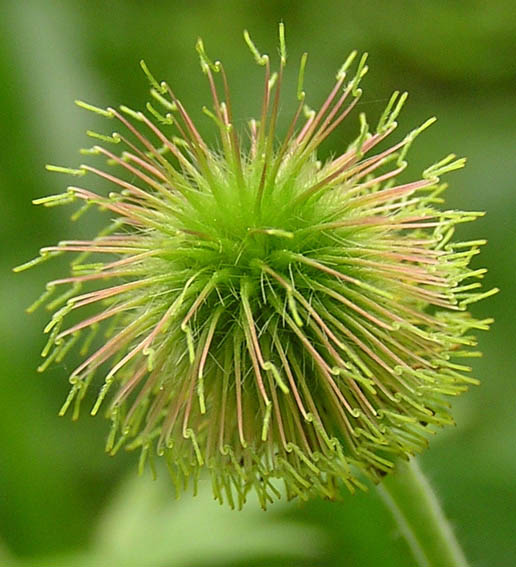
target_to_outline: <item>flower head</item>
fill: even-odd
[[[93,240],[70,240],[42,249],[40,257],[20,269],[61,253],[76,253],[69,276],[49,282],[45,293],[29,310],[43,303],[54,313],[44,332],[50,334],[41,370],[77,349],[84,360],[70,373],[71,391],[61,413],[73,404],[75,417],[92,381],[100,387],[91,414],[103,406],[112,424],[106,449],[114,454],[121,446],[142,448],[141,466],[151,455],[163,455],[179,488],[206,467],[211,473],[215,497],[241,507],[249,490],[256,489],[263,507],[280,494],[272,479],[283,479],[288,497],[336,496],[341,482],[353,491],[363,475],[375,480],[392,470],[394,461],[422,451],[435,428],[452,423],[448,400],[475,382],[461,358],[477,354],[470,330],[487,328],[491,320],[476,321],[467,311],[468,305],[492,293],[479,291],[483,270],[467,267],[483,241],[453,243],[455,225],[476,219],[478,213],[443,210],[441,175],[463,166],[464,160],[451,155],[425,170],[419,180],[401,183],[396,180],[406,167],[406,153],[414,139],[433,119],[387,146],[407,94],[393,93],[375,129],[359,114],[359,134],[343,154],[320,162],[317,148],[354,109],[361,94],[359,84],[367,70],[365,54],[354,68],[356,52],[351,54],[337,74],[335,86],[317,111],[306,107],[303,86],[306,53],[300,61],[297,97],[288,129],[278,141],[276,129],[286,57],[283,29],[280,25],[280,60],[277,74],[245,33],[246,41],[265,75],[259,120],[250,120],[248,138],[235,130],[228,81],[222,63],[209,60],[201,41],[196,44],[212,96],[212,110],[205,109],[219,133],[219,148],[210,148],[168,83],[156,81],[142,61],[142,67],[150,81],[153,101],[143,113],[125,107],[101,109],[79,101],[78,105],[114,121],[117,130],[110,135],[87,132],[100,143],[85,152],[101,161],[71,169],[51,166],[47,169],[108,182],[107,195],[73,185],[63,194],[35,200],[44,207],[78,202],[110,212],[113,222]],[[50,296],[64,287],[57,299]]]

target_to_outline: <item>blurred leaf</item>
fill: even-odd
[[[159,567],[216,566],[241,561],[247,566],[257,557],[262,557],[268,566],[276,558],[295,561],[312,560],[322,555],[327,539],[319,529],[291,521],[278,521],[278,514],[285,505],[276,505],[275,510],[264,513],[259,507],[258,500],[252,496],[243,511],[233,511],[213,501],[208,481],[199,482],[200,493],[194,498],[188,493],[180,500],[174,500],[166,473],[162,471],[154,483],[148,478],[142,479],[133,474],[120,486],[98,522],[93,542],[88,551],[81,554],[35,559],[21,565],[33,567]]]
[[[93,546],[93,555],[114,566],[133,567],[167,565],[226,565],[230,561],[250,559],[256,556],[275,557],[315,557],[322,551],[325,538],[319,530],[290,522],[278,522],[277,514],[281,509],[281,505],[274,510],[264,513],[259,507],[257,500],[252,497],[243,511],[233,511],[216,503],[213,499],[208,481],[200,481],[200,494],[194,498],[187,494],[179,501],[173,500],[169,479],[161,473],[154,482],[132,476],[123,484],[97,527],[97,533]]]

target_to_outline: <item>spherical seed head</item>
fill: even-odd
[[[170,86],[156,81],[142,61],[152,88],[147,113],[77,104],[112,119],[120,130],[110,135],[87,132],[104,143],[83,152],[97,155],[101,162],[76,169],[48,167],[66,173],[102,177],[110,186],[107,197],[74,185],[63,194],[37,200],[46,207],[77,201],[109,211],[115,220],[93,240],[64,241],[41,250],[41,256],[20,269],[60,253],[76,253],[69,276],[49,283],[46,292],[29,310],[43,303],[55,313],[44,331],[50,334],[41,371],[76,348],[84,359],[70,376],[72,388],[61,413],[73,404],[75,418],[91,381],[102,384],[92,414],[103,405],[112,423],[106,449],[113,453],[123,446],[142,448],[141,466],[152,455],[163,456],[179,488],[203,469],[210,470],[215,498],[241,507],[250,489],[255,489],[263,506],[280,495],[275,479],[283,480],[288,498],[337,497],[341,482],[353,491],[365,476],[376,481],[393,469],[394,460],[421,452],[437,427],[453,423],[448,400],[475,384],[461,358],[476,355],[470,330],[487,328],[491,320],[477,321],[467,311],[468,305],[492,293],[479,291],[482,270],[467,267],[483,241],[453,243],[455,225],[475,219],[479,214],[438,209],[444,188],[440,175],[464,165],[451,155],[425,170],[419,180],[401,184],[395,180],[406,167],[405,156],[413,140],[432,120],[388,146],[381,143],[392,134],[406,94],[394,93],[374,130],[361,114],[359,134],[343,154],[320,163],[317,148],[353,109],[360,97],[359,83],[367,69],[364,55],[348,78],[356,53],[352,53],[338,73],[335,86],[317,111],[306,107],[302,83],[307,55],[302,56],[291,122],[282,139],[276,140],[276,125],[286,57],[283,29],[280,25],[280,64],[276,74],[245,33],[246,41],[265,74],[260,118],[249,123],[249,144],[234,129],[228,83],[222,64],[209,61],[201,41],[196,44],[212,95],[212,110],[205,110],[219,131],[219,149],[210,149]],[[66,291],[55,299],[50,295],[65,285]]]

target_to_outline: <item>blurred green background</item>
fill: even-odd
[[[43,342],[44,310],[29,317],[24,312],[57,267],[51,263],[17,276],[10,268],[36,255],[39,248],[66,237],[95,235],[95,214],[75,226],[68,220],[72,210],[33,208],[30,199],[63,191],[67,179],[44,172],[45,162],[76,166],[82,162],[77,149],[90,144],[84,130],[102,128],[94,116],[73,106],[77,97],[102,106],[124,104],[141,109],[147,99],[147,82],[137,63],[143,57],[157,77],[168,79],[209,138],[212,126],[200,110],[210,96],[193,47],[198,36],[202,36],[211,57],[223,59],[232,84],[235,111],[242,124],[258,112],[261,74],[241,39],[246,27],[262,51],[277,55],[277,22],[285,21],[292,82],[301,52],[310,51],[305,83],[309,104],[318,105],[332,85],[335,72],[351,49],[367,50],[371,56],[360,107],[375,122],[394,88],[411,93],[400,123],[399,136],[434,114],[440,121],[418,139],[409,156],[414,174],[450,152],[469,157],[466,170],[449,175],[448,206],[489,212],[483,219],[463,228],[461,236],[490,239],[476,265],[489,268],[485,287],[499,286],[501,293],[473,309],[478,317],[494,316],[497,324],[480,341],[485,357],[475,362],[475,373],[483,382],[455,404],[458,427],[440,434],[420,461],[436,488],[468,556],[476,567],[516,566],[516,409],[516,222],[516,24],[514,0],[470,1],[429,0],[423,1],[248,2],[240,1],[3,0],[0,4],[0,247],[0,566],[68,566],[150,567],[189,566],[357,566],[410,567],[414,564],[391,519],[375,493],[346,495],[342,504],[312,502],[304,506],[278,504],[265,514],[252,504],[241,513],[223,509],[213,502],[207,486],[195,500],[187,495],[175,502],[165,472],[156,481],[136,476],[135,455],[106,456],[102,450],[108,423],[85,415],[76,424],[56,416],[67,391],[67,365],[57,366],[40,376],[36,371]],[[328,149],[343,150],[358,127],[356,113],[332,137]],[[285,98],[282,111],[291,111]]]

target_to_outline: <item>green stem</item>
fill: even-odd
[[[416,462],[413,460],[408,463],[401,463],[396,473],[385,478],[378,488],[379,493],[392,513],[416,560],[419,567],[468,567],[468,563],[460,546],[457,541],[449,523],[445,517],[434,492]]]

